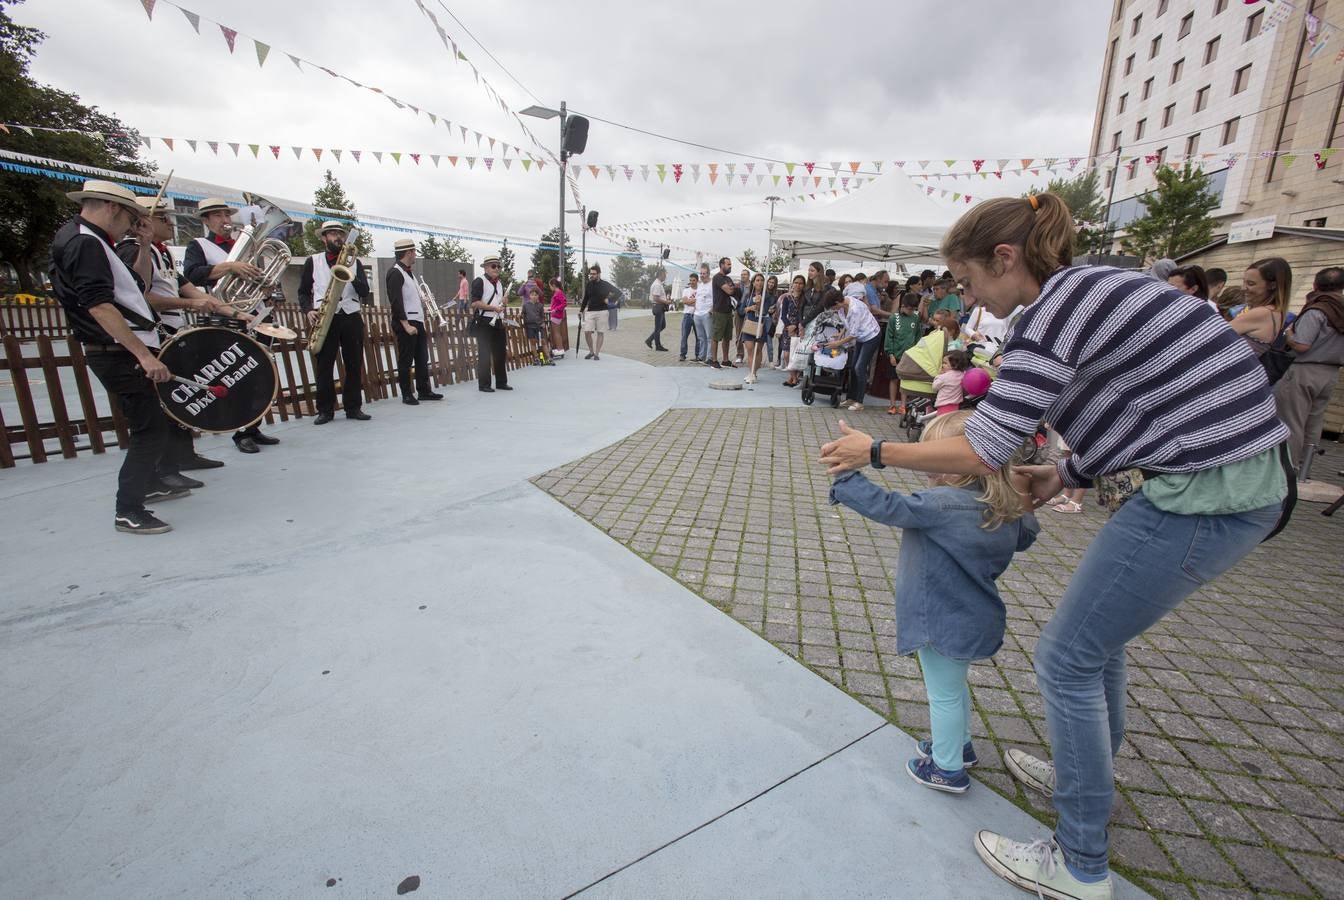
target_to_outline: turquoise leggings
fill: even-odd
[[[970,723],[972,709],[967,679],[970,662],[945,657],[932,648],[926,647],[916,651],[922,670],[929,704],[932,738],[932,757],[938,767],[950,773],[963,769],[963,746],[971,740]]]

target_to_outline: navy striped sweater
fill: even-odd
[[[1086,487],[1094,477],[1136,467],[1167,473],[1195,472],[1246,459],[1286,441],[1289,432],[1279,420],[1264,370],[1249,346],[1208,305],[1144,274],[1107,267],[1064,267],[1053,274],[1010,332],[998,378],[965,429],[975,452],[993,469],[1005,465],[1041,420],[1049,421],[1074,451],[1058,465],[1066,486]]]

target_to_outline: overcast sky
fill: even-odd
[[[435,0],[424,1],[512,109],[565,102],[581,112],[730,152],[704,150],[594,121],[581,163],[746,162],[754,155],[792,161],[877,160],[918,159],[1083,156],[1088,151],[1110,6],[1104,2],[921,0],[826,3],[825,10],[756,1],[660,3],[443,2],[535,97],[504,73]],[[159,3],[150,22],[138,0],[32,0],[9,9],[12,17],[47,33],[32,71],[37,79],[76,93],[149,135],[282,145],[281,159],[209,154],[208,148],[146,151],[163,172],[308,201],[329,165],[362,212],[464,229],[536,238],[558,219],[558,175],[550,165],[542,175],[450,165],[372,163],[367,150],[486,156],[491,152],[379,97],[313,69],[295,70],[285,50],[511,144],[530,145],[513,121],[477,86],[467,65],[454,63],[413,1],[296,3],[285,0],[184,0],[183,6],[272,45],[271,56],[259,70],[252,41],[240,36],[232,57],[217,26],[203,20],[199,38],[178,9]],[[604,225],[760,200],[777,189],[764,185],[680,184],[585,175],[579,185]],[[765,205],[677,224],[759,228],[751,231],[667,233],[665,241],[719,255],[765,244]],[[294,159],[290,145],[366,150],[362,164]],[[1020,193],[1025,181],[973,183],[977,194]],[[526,120],[553,150],[558,145],[556,121]],[[927,199],[912,184],[908,202],[951,207],[950,200]],[[375,230],[377,250],[386,252],[397,235]],[[479,257],[489,245],[468,244]],[[615,249],[599,237],[591,246]]]

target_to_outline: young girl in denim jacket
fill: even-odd
[[[1040,529],[1027,496],[1028,478],[1014,475],[1006,465],[988,476],[931,476],[932,489],[907,495],[881,488],[856,471],[839,476],[830,489],[831,504],[842,504],[872,520],[903,529],[895,586],[897,652],[918,655],[929,701],[932,740],[920,741],[906,771],[913,779],[932,789],[962,794],[971,786],[965,770],[977,762],[970,731],[972,710],[967,679],[970,662],[993,656],[1003,643],[1007,612],[995,584],[1016,553],[1028,549]],[[961,435],[971,411],[957,411],[934,419],[923,432],[923,442]]]

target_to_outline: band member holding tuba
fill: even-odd
[[[333,421],[335,408],[334,368],[338,351],[345,365],[342,397],[346,419],[369,420],[372,416],[362,411],[362,372],[364,329],[360,304],[372,301],[366,269],[356,258],[353,262],[352,278],[342,288],[326,341],[315,356],[318,415],[313,422],[319,426]],[[326,251],[311,255],[304,264],[299,283],[299,305],[306,312],[310,328],[319,321],[322,304],[332,280],[332,267],[336,264],[346,240],[346,228],[340,221],[327,221],[321,226],[320,233]]]
[[[472,282],[470,308],[473,314],[472,326],[476,339],[478,351],[477,369],[478,389],[483,392],[493,392],[497,389],[509,391],[514,389],[507,384],[506,360],[505,307],[507,302],[505,288],[500,279],[500,261],[498,256],[490,255],[481,263],[485,274]],[[495,387],[490,386],[492,368],[495,378]]]
[[[145,285],[151,282],[150,232],[134,193],[112,182],[89,180],[82,190],[66,194],[81,205],[80,212],[57,230],[51,250],[49,274],[53,289],[67,316],[73,337],[82,342],[88,365],[110,395],[116,397],[129,426],[130,442],[119,474],[114,525],[117,531],[135,534],[160,534],[172,529],[145,507],[146,502],[173,499],[188,495],[191,491],[158,484],[156,471],[168,438],[169,420],[163,412],[153,382],[169,381],[171,374],[155,355],[160,343],[157,316],[145,298]],[[114,242],[132,231],[142,243],[131,268],[115,253]]]
[[[239,212],[220,198],[207,198],[198,205],[198,213],[207,232],[205,236],[196,238],[187,245],[184,257],[184,268],[187,280],[205,291],[211,290],[218,279],[230,273],[249,280],[259,278],[262,273],[256,266],[244,260],[227,260],[235,242],[230,232],[231,218]],[[252,454],[259,453],[259,445],[274,445],[280,443],[279,439],[265,435],[255,425],[233,434],[233,440],[240,452]]]
[[[416,406],[420,401],[441,400],[444,396],[433,391],[429,378],[428,347],[425,313],[420,286],[412,272],[416,256],[416,244],[411,238],[402,238],[394,243],[395,264],[389,269],[386,278],[387,293],[392,315],[392,327],[397,338],[399,383],[403,403]],[[415,367],[416,393],[412,393],[410,373],[412,361]]]
[[[148,244],[151,269],[151,280],[145,294],[146,299],[159,316],[162,329],[170,335],[187,325],[182,310],[191,310],[203,315],[235,316],[232,310],[197,287],[177,272],[167,241],[173,237],[173,226],[169,218],[172,207],[171,201],[145,197],[137,197],[144,218],[149,222],[152,239]],[[157,469],[161,483],[187,489],[203,487],[203,482],[181,475],[182,470],[221,468],[225,463],[198,455],[194,449],[192,431],[170,420],[169,440]],[[128,267],[134,266],[145,244],[132,234],[116,244],[116,253]]]

